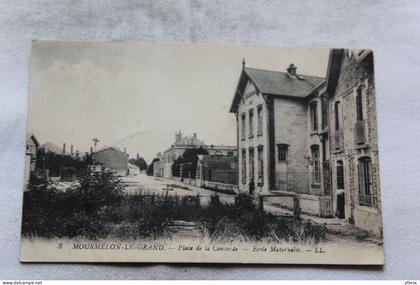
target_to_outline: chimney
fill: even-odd
[[[73,145],[71,145],[71,149],[70,152],[72,156],[74,154],[73,149]]]
[[[196,139],[197,139],[197,133],[193,133],[193,138]]]
[[[63,154],[67,153],[66,152],[66,143],[63,143]]]
[[[90,154],[94,153],[93,152],[93,147],[90,147]]]
[[[124,153],[126,153],[126,148],[124,148]]]
[[[297,68],[292,62],[292,65],[291,63],[287,69],[288,74],[292,76],[296,76],[296,72]]]

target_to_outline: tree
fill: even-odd
[[[92,164],[92,158],[90,154],[86,154],[84,157],[80,157],[60,154],[57,154],[53,152],[46,152],[43,148],[37,149],[36,169],[49,169],[50,173],[50,176],[60,176],[68,170],[70,169],[76,175],[80,175],[86,170],[88,165]]]
[[[141,169],[139,170],[147,170],[148,168],[148,166],[146,162],[143,157],[139,157],[135,159],[134,158],[130,159],[129,160],[128,162],[137,166]]]

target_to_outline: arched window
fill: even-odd
[[[343,162],[340,160],[339,159],[336,163],[336,181],[337,189],[344,189],[344,171]]]

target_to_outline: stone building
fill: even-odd
[[[117,175],[122,176],[126,176],[128,173],[128,154],[122,151],[115,147],[106,147],[102,149],[95,152],[93,156],[95,164],[100,164],[110,169]]]
[[[336,216],[347,220],[359,227],[370,231],[375,234],[380,235],[382,230],[380,196],[379,173],[375,86],[374,80],[373,55],[372,50],[353,50],[335,49],[331,51],[327,77],[327,91],[329,95],[329,119],[331,143],[332,195],[334,212]]]
[[[172,166],[174,162],[178,157],[182,156],[185,150],[189,149],[198,148],[202,148],[208,151],[208,155],[231,156],[237,156],[237,146],[213,145],[205,145],[203,140],[198,139],[196,132],[191,136],[183,136],[181,131],[175,133],[175,142],[171,147],[164,151],[161,159],[157,166],[163,168],[163,177],[168,178],[172,178]]]
[[[317,104],[320,99],[319,93],[324,89],[324,78],[309,76],[303,76],[296,73],[297,69],[292,63],[285,72],[271,71],[246,67],[244,61],[240,77],[230,110],[236,116],[239,165],[239,191],[244,192],[266,194],[276,191],[291,191],[301,194],[301,204],[305,211],[312,213],[319,213],[319,196],[323,195],[321,159],[319,146],[321,129],[321,111]]]
[[[333,49],[330,53],[326,79],[298,74],[293,64],[284,72],[270,71],[246,67],[244,62],[230,111],[235,114],[237,121],[239,191],[254,194],[276,194],[284,191],[297,193],[302,212],[328,217],[336,216],[378,235],[381,231],[381,220],[376,119],[375,98],[373,71],[373,53],[368,50],[345,50]],[[273,198],[272,200],[284,207],[293,207],[292,200],[284,198]]]
[[[163,177],[168,178],[172,178],[172,166],[175,160],[183,154],[186,149],[198,148],[204,146],[204,141],[198,139],[196,132],[191,136],[183,136],[181,131],[175,133],[175,140],[173,145],[169,148],[163,152],[162,162],[163,168]]]

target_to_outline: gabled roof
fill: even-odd
[[[327,75],[326,82],[327,92],[330,96],[334,96],[340,74],[341,65],[344,52],[344,49],[331,49],[330,52],[329,57],[329,61],[327,69]]]
[[[140,169],[137,165],[130,163],[128,163],[128,167],[134,169]]]
[[[110,149],[110,150],[114,150],[124,154],[128,156],[128,154],[127,154],[119,149],[119,148],[112,146],[107,146],[105,147],[104,147],[96,151],[96,153],[104,151]]]
[[[292,76],[285,72],[274,71],[245,67],[244,67],[241,74],[234,97],[230,110],[232,112],[234,112],[238,103],[240,98],[240,94],[243,90],[248,79],[252,81],[260,93],[264,95],[269,95],[290,97],[299,98],[305,98],[315,88],[321,85],[325,80],[324,78],[313,76],[302,75]]]
[[[31,139],[32,139],[37,147],[40,145],[37,139],[34,134],[30,133],[29,132],[26,136],[26,140]]]

